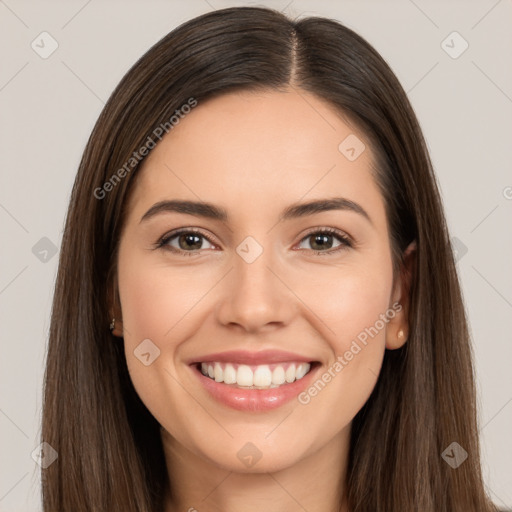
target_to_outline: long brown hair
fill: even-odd
[[[41,471],[44,512],[92,511],[161,512],[169,485],[158,423],[140,400],[129,378],[123,349],[109,331],[109,309],[116,296],[115,282],[117,251],[128,195],[141,164],[125,166],[135,152],[192,97],[198,102],[233,91],[263,89],[308,91],[329,102],[334,109],[361,129],[371,143],[375,156],[375,176],[385,200],[395,270],[401,268],[403,250],[415,239],[418,250],[410,289],[409,339],[402,349],[386,351],[380,376],[370,398],[353,420],[347,482],[350,512],[478,512],[496,510],[485,494],[481,473],[472,354],[464,308],[441,201],[424,138],[406,94],[383,58],[361,37],[335,20],[317,17],[292,20],[272,8],[238,7],[214,11],[186,22],[165,36],[134,64],[111,95],[96,124],[84,152],[74,184],[64,230],[52,312],[44,390],[42,438],[60,454],[56,462]],[[455,470],[440,455],[454,441],[468,453],[468,458]],[[125,172],[113,181],[112,176],[124,166]]]

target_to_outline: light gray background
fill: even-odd
[[[459,250],[458,265],[474,342],[484,476],[492,497],[498,505],[512,507],[512,379],[511,375],[512,251],[511,215],[512,211],[512,4],[511,0],[449,1],[406,0],[396,1],[331,1],[293,0],[250,2],[218,0],[170,1],[40,1],[0,0],[0,102],[1,186],[0,190],[1,254],[0,300],[2,327],[0,421],[0,511],[40,510],[39,468],[30,455],[39,444],[42,382],[52,296],[58,257],[51,252],[52,243],[59,249],[70,191],[86,140],[108,96],[130,66],[154,43],[180,23],[210,10],[237,5],[269,5],[294,16],[319,15],[335,18],[365,37],[387,60],[408,93],[426,136],[441,188],[450,229]],[[443,48],[442,42],[455,30],[470,44],[467,50],[454,60]],[[37,37],[45,30],[58,42],[58,49],[45,60],[31,48],[32,41],[48,49],[50,40]],[[452,52],[460,50],[462,42],[452,37],[447,40]]]

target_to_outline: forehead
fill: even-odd
[[[236,204],[239,215],[252,215],[271,204],[294,203],[302,198],[311,199],[343,195],[350,199],[372,203],[382,213],[382,201],[371,171],[372,153],[364,134],[346,120],[330,104],[308,92],[290,89],[285,92],[274,91],[229,93],[200,103],[176,125],[149,154],[140,170],[132,197],[130,210],[137,210],[139,217],[155,202],[171,198],[201,200],[224,205]]]

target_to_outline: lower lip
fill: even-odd
[[[198,376],[202,384],[212,397],[223,404],[235,409],[243,411],[251,411],[255,412],[271,410],[279,407],[296,397],[309,386],[320,365],[316,365],[302,378],[291,383],[284,384],[276,388],[272,388],[260,390],[256,389],[246,389],[234,387],[216,381],[202,374],[197,365],[190,366]]]

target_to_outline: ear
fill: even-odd
[[[112,278],[109,279],[109,283],[107,287],[107,299],[109,319],[109,326],[113,319],[114,321],[114,327],[112,331],[112,334],[117,337],[123,337],[123,330],[122,313],[120,305],[120,301],[118,292],[117,275],[114,271]]]
[[[408,323],[410,304],[410,293],[416,260],[417,250],[416,241],[412,241],[403,254],[403,259],[393,289],[390,308],[394,309],[396,313],[394,317],[389,320],[386,332],[386,348],[392,350],[397,349],[403,346],[407,340],[409,335],[409,323]]]

